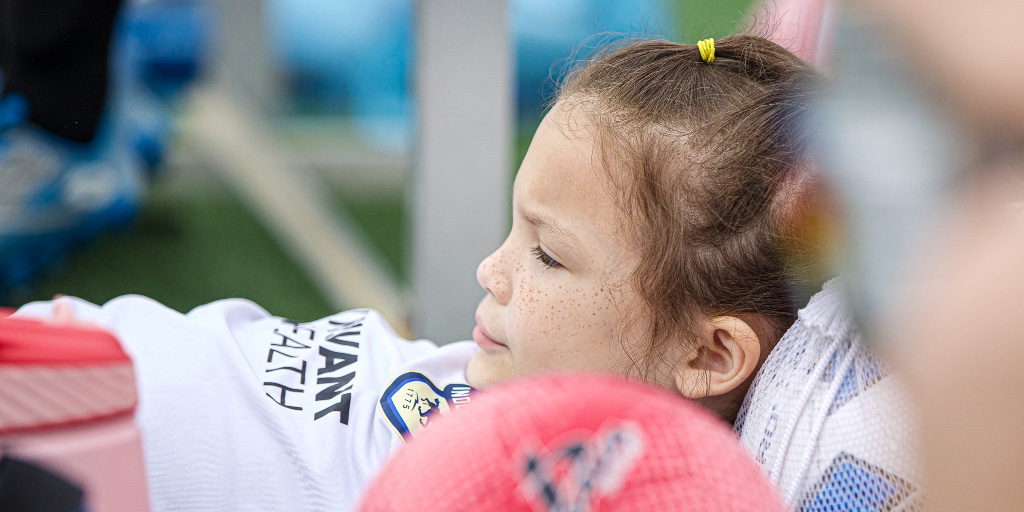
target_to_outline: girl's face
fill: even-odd
[[[467,370],[470,385],[483,387],[515,376],[551,370],[569,370],[625,373],[629,366],[629,354],[642,349],[639,333],[646,319],[634,315],[639,299],[628,282],[638,259],[621,234],[619,207],[607,173],[600,165],[593,129],[580,115],[571,117],[557,104],[539,126],[517,176],[513,191],[513,221],[511,231],[502,245],[479,265],[476,278],[488,293],[478,307],[473,338],[481,348],[470,361]]]

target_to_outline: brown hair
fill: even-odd
[[[605,167],[622,190],[620,210],[625,214],[624,231],[640,252],[640,262],[632,274],[632,285],[649,308],[651,345],[640,366],[646,374],[664,357],[665,342],[681,333],[692,334],[695,313],[711,316],[753,314],[767,321],[769,349],[795,320],[797,307],[790,293],[792,272],[783,259],[784,244],[794,235],[796,221],[808,195],[805,114],[820,75],[788,51],[764,38],[740,35],[715,41],[715,61],[704,63],[696,46],[663,41],[641,41],[602,50],[567,74],[555,99],[567,108],[583,112],[597,128],[598,146]]]

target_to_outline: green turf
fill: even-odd
[[[698,40],[706,38],[722,38],[745,28],[743,24],[753,4],[753,0],[675,0],[674,5],[674,14],[679,22],[680,29],[684,42],[693,44]]]
[[[409,235],[406,216],[406,199],[400,195],[378,196],[363,196],[343,193],[335,189],[334,196],[338,210],[364,231],[368,241],[383,259],[396,278],[399,285],[407,285],[409,280],[407,243]]]
[[[18,298],[18,302],[51,298],[56,293],[78,296],[100,304],[120,295],[134,293],[151,297],[178,311],[186,311],[198,305],[222,298],[241,297],[253,300],[275,314],[301,320],[313,320],[334,311],[238,199],[222,189],[205,190],[200,194],[182,194],[180,189],[169,190],[157,185],[144,212],[132,228],[108,235],[75,253],[69,261],[65,272],[45,279],[29,295]]]

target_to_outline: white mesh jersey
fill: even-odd
[[[471,341],[439,347],[428,341],[408,341],[396,335],[377,312],[354,309],[306,324],[275,317],[249,301],[234,299],[214,302],[183,315],[140,296],[125,296],[100,307],[68,297],[79,319],[104,326],[117,334],[134,362],[140,398],[136,419],[142,431],[151,497],[155,511],[293,510],[316,511],[345,511],[355,507],[368,483],[391,453],[403,443],[403,436],[415,436],[437,414],[446,414],[471,401],[475,392],[466,384],[465,365],[477,348]],[[52,301],[23,306],[18,315],[50,317]]]
[[[833,279],[800,312],[797,320],[769,355],[747,395],[735,425],[745,447],[755,456],[781,491],[788,505],[799,511],[873,511],[922,510],[923,494],[917,459],[915,417],[908,394],[890,370],[864,344],[854,325],[840,283]]]

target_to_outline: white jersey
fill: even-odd
[[[351,310],[306,324],[275,317],[249,301],[234,299],[214,302],[183,315],[142,296],[124,296],[99,307],[78,299],[69,299],[79,319],[106,327],[117,335],[134,361],[140,399],[136,419],[142,432],[151,495],[155,511],[298,510],[343,511],[353,509],[373,476],[406,436],[415,436],[437,414],[446,414],[471,401],[475,391],[466,384],[465,367],[477,347],[470,341],[439,347],[428,341],[408,341],[396,335],[379,314],[369,310]],[[18,315],[50,317],[52,301],[24,306]]]
[[[917,426],[909,393],[888,366],[867,348],[854,324],[840,281],[832,280],[799,313],[798,319],[768,356],[747,395],[735,425],[743,444],[758,460],[794,510],[804,512],[843,510],[887,511],[923,509],[923,493],[916,449]]]

